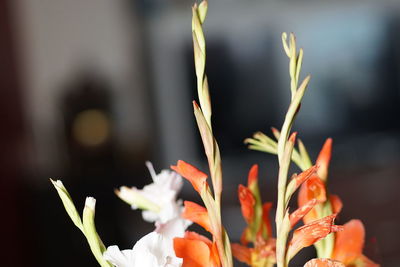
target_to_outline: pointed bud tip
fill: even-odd
[[[249,186],[258,181],[258,164],[254,164],[251,168],[249,172],[248,179],[248,186]]]
[[[58,188],[65,188],[61,180],[54,180],[50,178],[50,180],[53,185],[54,186]]]
[[[192,102],[193,106],[195,109],[199,109],[199,107],[196,101],[194,99]]]
[[[87,197],[85,201],[85,206],[93,210],[95,209],[96,201],[96,199],[92,197]]]
[[[298,133],[297,132],[293,132],[289,138],[289,141],[293,143],[295,143],[297,136]]]

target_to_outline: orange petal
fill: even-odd
[[[255,183],[257,183],[258,179],[258,165],[256,164],[254,164],[251,168],[248,175],[248,187],[250,187]]]
[[[339,196],[331,194],[329,197],[331,204],[332,208],[332,212],[335,213],[339,213],[341,211],[343,204],[340,198],[339,197]]]
[[[303,267],[345,267],[345,265],[343,263],[329,259],[320,258],[318,259],[313,259],[307,262]]]
[[[290,218],[290,222],[292,229],[296,224],[296,223],[306,215],[317,203],[317,199],[315,197],[307,202],[302,206],[296,210],[291,214],[290,215],[289,220]]]
[[[340,231],[343,226],[333,225],[335,218],[337,214],[333,214],[320,219],[314,221],[299,228],[294,231],[292,239],[289,245],[288,252],[289,258],[291,258],[299,252],[303,248],[311,245],[323,238],[327,235],[332,232]]]
[[[352,220],[343,225],[344,229],[343,231],[337,233],[335,239],[335,244],[333,253],[331,258],[341,261],[347,265],[353,262],[362,255],[362,251],[364,244],[365,232],[363,224],[360,220]]]
[[[180,258],[183,258],[183,262],[182,267],[206,267],[210,266],[210,250],[207,244],[199,240],[193,240],[182,238],[174,238],[174,248],[176,256]]]
[[[221,262],[219,257],[218,248],[215,242],[211,245],[210,249],[211,255],[210,254],[211,262],[211,266],[213,266],[217,267],[221,266]]]
[[[236,243],[232,243],[231,246],[232,252],[234,257],[239,261],[248,264],[246,265],[251,265],[251,253],[252,249]]]
[[[176,166],[171,166],[171,168],[189,181],[190,181],[193,187],[197,192],[201,193],[201,191],[206,184],[207,175],[199,170],[193,166],[181,160],[179,160]]]
[[[242,185],[239,185],[238,190],[239,202],[240,200],[242,214],[247,223],[249,224],[253,221],[254,217],[254,211],[255,199],[250,189]]]
[[[210,240],[206,237],[195,232],[190,231],[186,231],[184,237],[185,239],[194,240],[199,240],[205,243],[209,246],[213,245],[212,244],[211,240]]]
[[[263,210],[263,214],[262,216],[263,222],[267,230],[267,233],[270,238],[272,235],[272,229],[270,217],[270,211],[272,207],[272,202],[267,202],[262,205]]]
[[[298,196],[298,206],[301,207],[306,204],[310,200],[315,198],[318,202],[322,203],[326,201],[326,192],[325,185],[321,179],[317,176],[315,175],[311,177],[305,182],[304,182],[300,188]],[[308,223],[314,220],[318,219],[317,214],[314,208],[306,214],[303,218],[304,223]]]
[[[196,233],[187,231],[184,238],[174,238],[174,248],[176,256],[183,259],[182,267],[216,267],[220,266],[220,263],[217,249],[215,244],[205,237]]]
[[[297,187],[299,186],[314,174],[315,174],[318,169],[318,167],[319,166],[315,165],[313,166],[299,174],[300,175],[295,176],[296,181],[296,185]]]
[[[193,202],[189,201],[184,201],[184,210],[182,214],[182,218],[189,220],[198,224],[204,228],[206,230],[212,234],[212,230],[210,221],[207,210],[206,208]]]
[[[317,170],[318,175],[323,181],[327,180],[329,164],[331,158],[332,144],[332,139],[328,138],[325,142],[322,149],[321,150],[317,159],[316,163],[319,167],[318,172]]]

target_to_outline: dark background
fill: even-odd
[[[0,185],[2,262],[11,266],[96,266],[85,239],[68,218],[48,178],[61,179],[69,190],[79,211],[83,208],[85,196],[97,198],[96,225],[105,245],[118,244],[121,248],[131,248],[137,239],[153,229],[152,225],[143,222],[139,211],[133,211],[113,194],[113,189],[123,185],[142,187],[151,181],[144,164],[147,159],[153,162],[157,172],[182,158],[206,170],[205,160],[191,109],[191,100],[196,99],[190,26],[192,2],[180,0],[86,0],[74,1],[0,0],[0,159]],[[340,196],[345,204],[337,222],[344,223],[353,218],[362,219],[366,227],[365,255],[385,266],[398,266],[400,262],[399,226],[400,150],[399,119],[400,97],[400,4],[396,1],[328,1],[211,1],[205,29],[207,41],[207,68],[212,99],[215,134],[220,144],[224,171],[224,221],[232,240],[237,241],[244,225],[236,195],[237,185],[246,181],[247,172],[253,163],[259,163],[263,200],[275,201],[277,163],[274,156],[247,150],[242,141],[258,130],[268,133],[271,126],[280,127],[289,99],[288,60],[281,49],[281,31],[296,32],[298,43],[305,51],[303,75],[311,73],[312,79],[295,126],[314,160],[326,137],[334,137],[334,148],[330,171],[330,191]],[[199,200],[187,183],[182,193],[182,198]],[[292,266],[302,266],[303,260],[300,256]],[[304,253],[312,255],[312,248]]]

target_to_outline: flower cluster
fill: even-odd
[[[76,226],[78,226],[86,237],[93,253],[101,266],[132,267],[142,266],[159,267],[178,267],[182,266],[182,259],[176,257],[173,246],[173,239],[177,237],[184,237],[186,228],[192,223],[182,217],[183,206],[182,201],[177,199],[177,195],[182,187],[182,177],[173,171],[163,170],[160,174],[156,174],[151,163],[147,162],[148,167],[154,182],[146,186],[141,190],[134,188],[122,187],[115,192],[121,199],[131,205],[133,209],[139,209],[143,210],[142,215],[144,220],[155,223],[155,227],[154,231],[144,236],[130,249],[120,250],[119,246],[113,245],[105,248],[94,227],[95,198],[88,197],[86,201],[82,222],[69,194],[61,181],[52,181],[59,194],[68,213]],[[90,214],[91,218],[90,223],[85,224],[85,214]]]
[[[291,93],[291,100],[281,130],[272,128],[272,138],[260,132],[245,140],[251,149],[277,155],[279,165],[278,180],[278,194],[274,226],[270,219],[274,204],[262,201],[262,192],[259,188],[258,165],[252,165],[248,175],[247,184],[238,186],[238,197],[246,226],[239,242],[231,242],[224,227],[221,214],[222,174],[221,158],[218,144],[213,134],[211,102],[207,77],[205,72],[206,54],[205,36],[202,27],[206,17],[208,6],[206,1],[202,1],[199,5],[195,4],[192,10],[192,31],[195,67],[197,80],[198,103],[193,100],[193,111],[202,140],[208,164],[211,183],[209,183],[207,174],[181,159],[168,170],[163,170],[157,175],[151,163],[146,163],[152,178],[153,182],[142,189],[123,186],[115,191],[116,195],[135,210],[140,208],[144,220],[155,224],[154,230],[141,238],[131,249],[120,250],[116,245],[106,247],[101,240],[94,223],[95,208],[96,200],[91,197],[87,197],[82,218],[77,211],[71,197],[61,181],[51,180],[59,195],[69,216],[75,225],[84,235],[95,258],[102,267],[137,267],[141,266],[160,267],[233,267],[233,258],[252,267],[288,267],[291,260],[303,248],[314,245],[318,257],[305,263],[303,267],[376,267],[380,266],[362,254],[365,233],[364,226],[360,220],[352,220],[343,225],[336,225],[334,222],[343,205],[339,197],[328,192],[327,185],[329,164],[331,157],[332,139],[328,138],[314,164],[310,158],[304,144],[291,129],[310,80],[310,75],[300,82],[300,73],[303,57],[303,49],[297,50],[295,37],[291,33],[288,40],[286,32],[282,36],[283,48],[289,60],[289,69]],[[183,183],[182,177],[189,181],[202,200],[202,204],[179,200],[178,195]],[[187,230],[191,223],[199,224],[208,233],[209,237]],[[294,174],[288,179],[290,166],[292,162],[302,171],[298,174]],[[291,199],[297,194],[298,207],[294,210],[290,209]],[[303,225],[298,227],[302,220]]]

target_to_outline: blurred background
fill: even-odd
[[[191,36],[191,0],[2,0],[0,4],[0,148],[0,179],[2,262],[9,266],[97,266],[82,235],[69,220],[48,178],[61,179],[69,190],[79,211],[83,208],[85,196],[97,198],[96,225],[105,245],[117,244],[122,248],[131,248],[137,239],[153,229],[153,225],[142,222],[140,211],[133,211],[113,194],[113,189],[123,185],[140,187],[152,181],[144,163],[150,159],[158,172],[182,158],[206,171],[205,159],[192,112],[191,100],[196,99]],[[316,1],[220,0],[211,2],[205,27],[208,57],[207,68],[213,104],[215,132],[221,148],[224,172],[224,220],[233,241],[238,241],[244,226],[236,194],[238,184],[246,182],[247,172],[253,163],[258,163],[264,201],[275,201],[277,164],[274,156],[248,150],[242,141],[259,130],[269,134],[271,125],[280,128],[289,98],[288,61],[281,48],[281,31],[296,32],[299,45],[305,49],[303,75],[311,73],[312,79],[295,126],[314,160],[326,137],[334,137],[334,148],[330,171],[330,191],[340,196],[345,204],[337,222],[343,223],[353,218],[362,219],[366,227],[365,255],[385,266],[400,266],[399,211],[400,193],[400,1]],[[185,199],[198,199],[187,183],[181,195]],[[292,266],[303,266],[301,255]],[[302,256],[314,254],[311,248]]]

